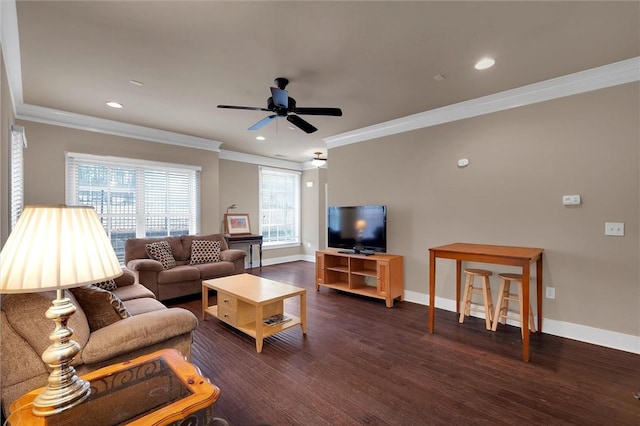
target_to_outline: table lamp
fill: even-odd
[[[90,395],[90,384],[78,378],[71,362],[80,350],[79,344],[71,339],[73,332],[66,324],[77,308],[64,295],[64,289],[86,285],[114,278],[122,274],[122,269],[99,218],[92,207],[44,206],[26,206],[0,253],[0,293],[32,293],[56,290],[58,295],[45,315],[55,323],[55,328],[49,337],[52,343],[42,355],[42,359],[51,369],[47,387],[36,397],[33,407],[34,414],[41,416],[56,414],[79,404]]]

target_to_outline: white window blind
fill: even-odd
[[[300,244],[300,172],[260,167],[259,172],[259,192],[260,230],[265,246]]]
[[[67,152],[66,163],[67,204],[94,206],[111,240],[114,249],[120,261],[124,262],[124,244],[128,238],[157,237],[195,234],[199,233],[200,190],[200,167],[178,165],[111,157],[101,157]]]
[[[24,160],[23,151],[27,146],[27,142],[23,126],[11,125],[10,160],[10,229],[13,229],[22,212],[24,205]]]

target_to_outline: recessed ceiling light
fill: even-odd
[[[257,136],[256,139],[260,141],[263,141],[267,139],[263,136]]]
[[[112,108],[120,109],[123,108],[123,105],[120,103],[113,101],[109,101],[105,103],[107,104],[106,105]]]
[[[485,57],[487,58],[483,58],[476,63],[475,65],[475,69],[480,70],[482,70],[487,69],[491,67],[495,64],[495,60],[491,58]]]
[[[145,85],[143,84],[145,83],[135,80],[130,80],[129,82],[134,85],[139,86]]]

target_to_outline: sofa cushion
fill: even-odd
[[[200,274],[200,279],[205,280],[233,274],[234,272],[234,264],[230,262],[220,262],[216,263],[210,263],[195,265],[193,267],[198,269]]]
[[[166,241],[153,242],[155,243],[146,244],[146,250],[148,255],[153,259],[158,261],[162,264],[164,269],[170,269],[176,266],[176,261],[172,254],[170,244]]]
[[[135,284],[122,287],[118,287],[113,293],[124,302],[134,299],[143,298],[155,298],[154,293],[143,285],[141,284]],[[136,315],[133,312],[132,315]]]
[[[133,316],[148,312],[150,312],[167,309],[167,307],[163,304],[154,298],[140,298],[128,300],[123,302],[127,309]]]
[[[131,316],[122,302],[116,295],[109,291],[90,285],[91,286],[80,287],[71,289],[71,291],[77,299],[87,318],[91,332],[95,331],[120,320]]]
[[[9,294],[2,295],[1,309],[5,312],[8,323],[17,333],[28,342],[37,354],[42,354],[51,343],[48,336],[55,328],[54,322],[46,319],[45,314],[56,298],[56,291],[50,291],[39,293]],[[76,312],[68,319],[68,325],[74,332],[72,338],[82,347],[89,341],[90,330],[87,319],[80,305],[71,293],[65,290],[64,294],[76,307]],[[76,366],[77,358],[72,364]]]
[[[2,383],[3,392],[7,387],[33,377],[41,375],[48,375],[48,369],[42,361],[40,357],[42,353],[36,353],[26,340],[13,330],[4,312],[0,312],[2,319],[0,323],[0,335],[2,338],[2,343],[0,346],[2,363],[0,363],[1,375],[0,383]],[[49,332],[53,331],[53,321],[51,325]],[[50,343],[47,338],[44,341]]]
[[[190,263],[191,265],[207,263],[218,262],[220,261],[220,256],[221,246],[220,241],[200,240],[193,240],[191,248],[191,258]]]
[[[114,279],[104,281],[93,284],[95,286],[102,289],[109,291],[113,291],[117,289],[117,286]]]
[[[195,267],[199,265],[192,266],[188,265],[184,265],[182,266],[176,266],[175,268],[158,272],[157,279],[158,284],[176,283],[178,284],[184,281],[189,281],[196,280],[200,279],[200,271]]]

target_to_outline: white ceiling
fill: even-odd
[[[352,2],[276,1],[68,1],[17,1],[17,10],[23,103],[223,142],[220,149],[303,162],[309,160],[315,151],[327,152],[326,138],[376,124],[595,67],[640,56],[640,2],[567,2],[444,2],[356,1]],[[320,130],[308,136],[284,120],[276,120],[255,133],[246,129],[268,114],[263,112],[217,109],[218,103],[264,107],[275,77],[287,77],[289,94],[299,106],[343,108],[343,117],[303,116]],[[495,57],[495,67],[479,72],[472,65],[483,56]],[[124,104],[122,111],[105,107],[106,100],[116,100]],[[131,84],[129,80],[143,81],[142,87]],[[265,135],[267,141],[256,141],[256,135]],[[432,78],[440,74],[446,78],[440,82]]]

